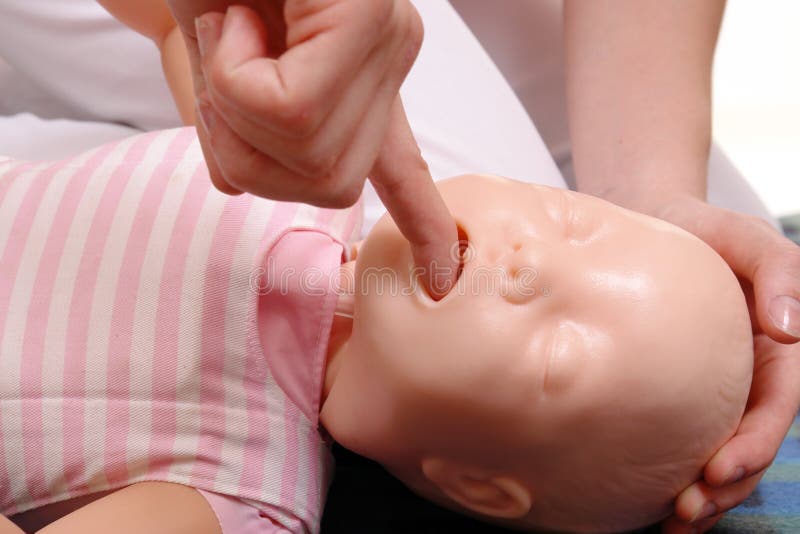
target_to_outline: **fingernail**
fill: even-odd
[[[745,473],[745,468],[740,466],[731,470],[725,479],[725,484],[731,484],[737,482],[742,479]]]
[[[197,114],[200,119],[202,124],[206,131],[210,133],[215,123],[215,113],[210,103],[206,100],[200,97],[196,102]]]
[[[786,333],[794,337],[800,337],[800,301],[790,296],[780,296],[774,298],[771,302],[769,308],[769,315],[774,324],[780,329]]]
[[[706,501],[700,509],[692,519],[691,522],[695,522],[699,520],[705,519],[714,515],[717,513],[717,508],[716,504],[710,501]]]
[[[201,56],[204,56],[206,52],[209,38],[209,26],[207,22],[206,22],[202,16],[195,18],[195,28],[197,36],[198,46]]]

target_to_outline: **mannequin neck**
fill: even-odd
[[[354,297],[353,280],[355,261],[349,261],[340,266],[340,282],[338,298],[330,333],[326,356],[326,365],[320,409],[324,405],[329,393],[332,388],[341,365],[347,351],[347,343],[351,335],[353,323],[353,313]]]

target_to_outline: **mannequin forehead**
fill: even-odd
[[[571,240],[575,244],[592,239],[592,231],[600,230],[606,223],[621,226],[620,231],[632,233],[644,230],[656,230],[678,234],[683,238],[694,239],[690,235],[667,223],[617,206],[603,200],[574,191],[527,183],[490,175],[465,175],[438,182],[439,189],[457,222],[473,232],[492,232],[491,238],[500,241],[526,234],[551,240],[561,237]]]

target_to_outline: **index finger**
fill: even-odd
[[[430,295],[437,300],[445,296],[455,283],[459,266],[458,249],[458,231],[454,220],[434,183],[428,168],[414,139],[399,97],[393,107],[391,121],[378,159],[370,175],[370,179],[379,196],[401,232],[410,243],[416,266],[421,269],[423,282]]]

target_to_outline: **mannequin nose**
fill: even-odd
[[[548,253],[545,243],[528,238],[513,241],[509,252],[501,259],[500,264],[504,271],[504,298],[513,304],[522,304],[546,293],[546,287],[543,283],[543,276],[544,259]]]

